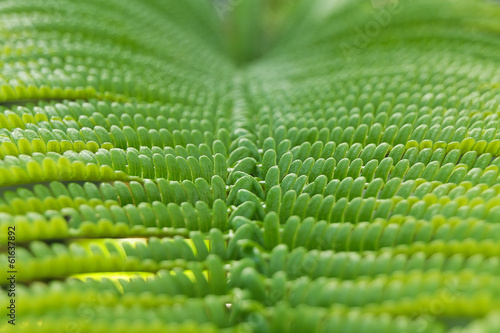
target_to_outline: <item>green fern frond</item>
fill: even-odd
[[[498,332],[500,301],[500,57],[500,6],[494,2],[469,0],[369,0],[340,1],[319,0],[255,1],[196,0],[136,1],[8,0],[0,2],[0,263],[0,300],[5,313],[0,328],[2,332],[411,332]],[[7,308],[15,300],[15,318]]]

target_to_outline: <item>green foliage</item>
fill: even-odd
[[[310,0],[252,1],[164,0],[8,1],[0,5],[0,261],[7,266],[8,227],[16,227],[17,326],[1,321],[1,332],[499,332],[500,258],[500,6],[475,0],[353,1]],[[9,302],[6,268],[0,274],[0,304]]]

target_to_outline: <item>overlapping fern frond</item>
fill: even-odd
[[[484,1],[328,1],[291,1],[111,0],[69,1],[3,0],[0,5],[0,260],[7,267],[8,227],[16,226],[17,318],[15,327],[2,318],[1,332],[417,332],[498,332],[500,325],[500,67],[500,6]],[[1,304],[9,303],[7,269],[0,272]]]

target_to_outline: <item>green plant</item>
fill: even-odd
[[[0,8],[0,187],[0,262],[7,267],[9,227],[15,226],[17,326],[10,325],[4,315],[0,328],[4,332],[400,332],[498,332],[500,303],[500,131],[500,6],[483,1],[346,1],[314,0],[213,2],[198,0],[120,0],[58,1],[2,1]],[[10,303],[7,269],[1,269],[1,305]]]

